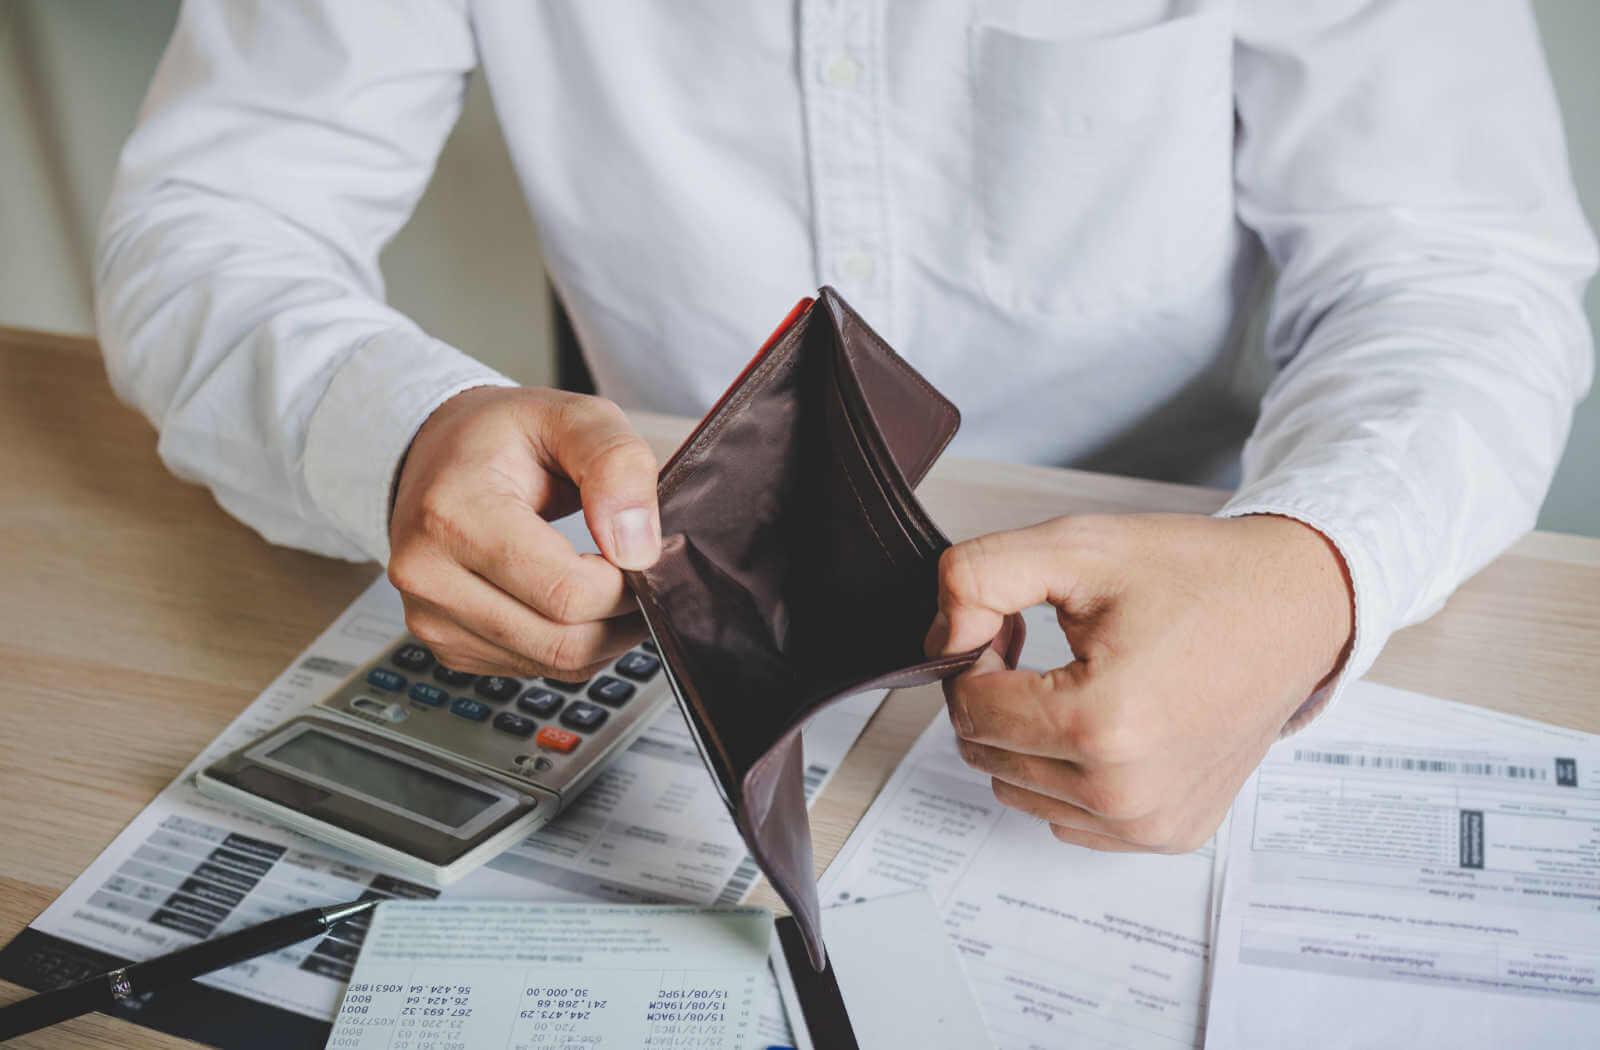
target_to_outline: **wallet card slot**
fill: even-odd
[[[860,428],[852,417],[844,387],[835,371],[830,399],[826,403],[829,436],[838,470],[861,517],[887,558],[895,564],[916,560],[928,553],[927,541],[894,509],[895,497],[881,470],[877,469]]]
[[[830,287],[820,291],[818,304],[834,322],[843,372],[850,377],[850,386],[858,392],[864,416],[872,421],[869,429],[880,437],[887,462],[895,464],[910,488],[916,486],[956,433],[960,423],[960,411],[900,356]]]
[[[901,533],[911,542],[920,557],[936,555],[949,543],[922,510],[910,485],[890,455],[886,439],[872,418],[859,386],[847,382],[847,356],[841,348],[839,363],[835,373],[835,389],[856,447],[871,477],[871,483],[880,497],[875,505],[882,507],[885,514],[892,517]]]

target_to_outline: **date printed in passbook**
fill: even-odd
[[[756,1043],[772,918],[765,909],[493,902],[386,902],[378,908],[327,1045],[336,1050],[537,1050],[649,1048],[743,1049]]]

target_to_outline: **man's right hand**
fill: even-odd
[[[619,570],[648,568],[658,558],[661,546],[655,456],[613,402],[549,389],[481,387],[454,396],[433,412],[413,439],[396,486],[390,532],[389,578],[404,598],[407,628],[448,666],[466,672],[583,679],[645,636],[643,621]],[[576,510],[580,500],[589,529],[603,555],[579,554],[548,522]]]

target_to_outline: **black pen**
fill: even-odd
[[[125,999],[263,955],[317,935],[349,919],[367,913],[379,902],[376,897],[328,907],[313,908],[283,916],[209,941],[203,941],[163,956],[127,966],[0,1008],[0,1042],[93,1011],[106,1011]]]

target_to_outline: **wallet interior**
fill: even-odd
[[[696,709],[707,758],[731,795],[736,778],[820,702],[884,675],[923,662],[923,637],[937,610],[937,558],[947,543],[917,503],[865,395],[858,369],[882,366],[853,359],[833,326],[811,311],[789,328],[669,464],[660,483],[664,555],[645,575],[657,614],[649,619],[668,626],[669,665],[678,667],[680,695]]]

